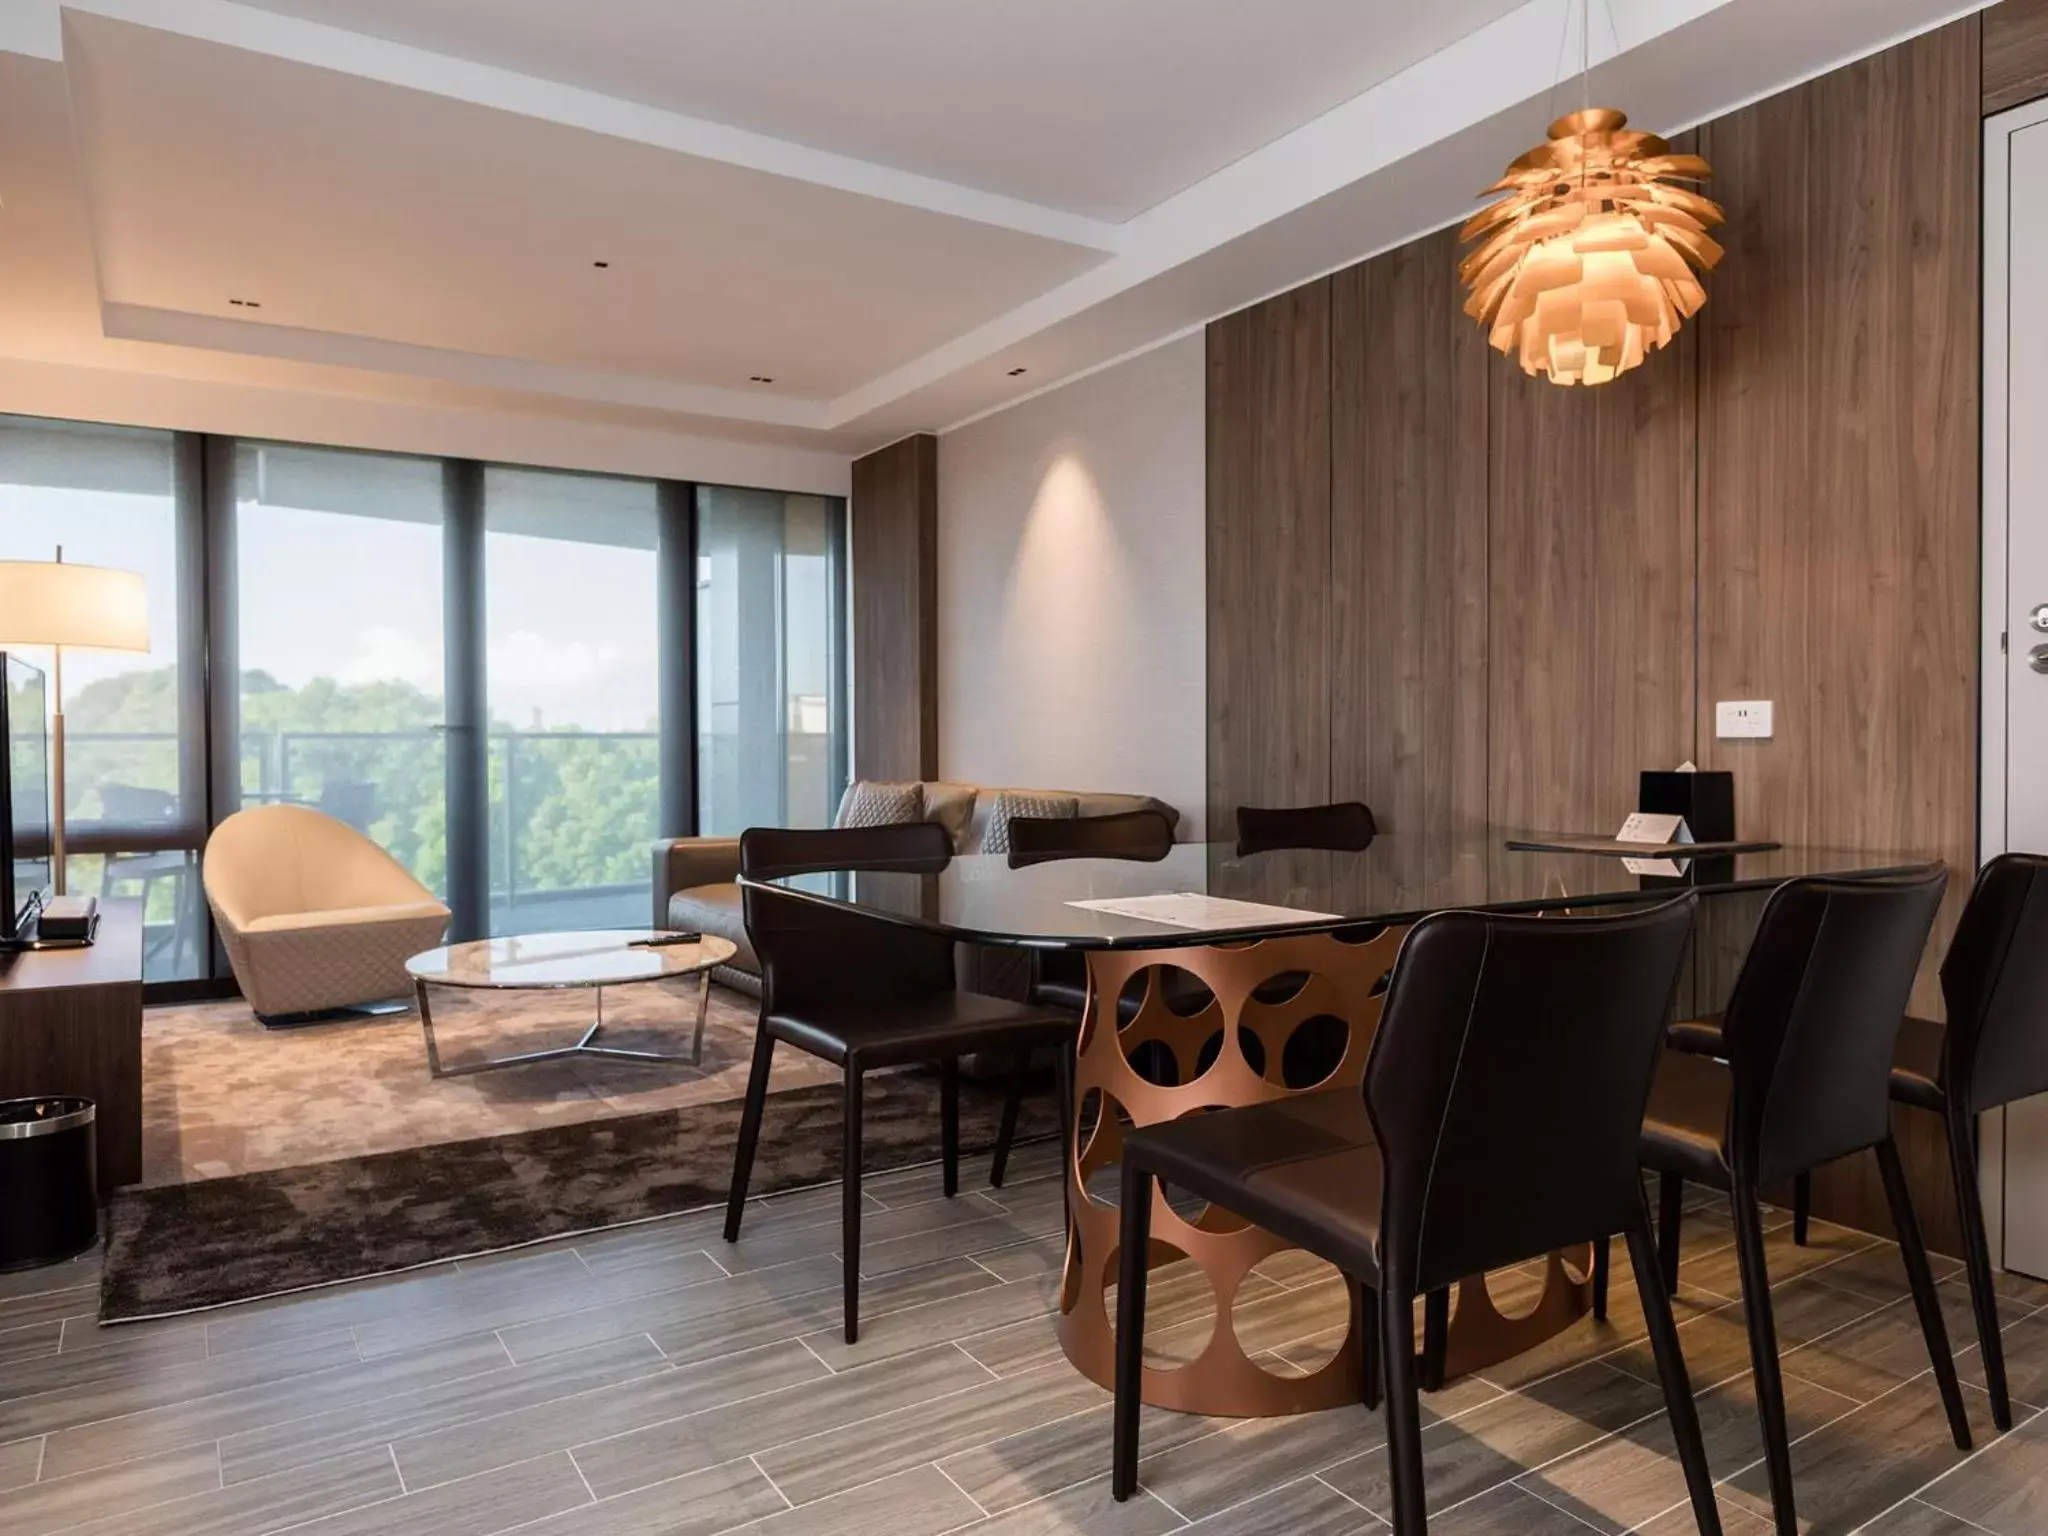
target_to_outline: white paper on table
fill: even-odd
[[[1069,906],[1194,930],[1219,930],[1258,926],[1290,925],[1305,922],[1342,920],[1340,915],[1192,893],[1174,893],[1144,896],[1071,900]]]
[[[1690,860],[1663,858],[1642,858],[1624,857],[1621,862],[1625,869],[1634,875],[1673,878],[1683,877],[1689,867]]]

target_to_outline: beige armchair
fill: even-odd
[[[280,804],[254,807],[233,814],[214,830],[203,855],[203,885],[237,981],[255,1013],[265,1021],[382,1001],[409,993],[405,959],[441,942],[450,911],[383,849],[345,824],[309,807]]]

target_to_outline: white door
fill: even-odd
[[[2005,112],[1986,124],[1985,452],[1984,471],[1983,854],[2006,850],[2048,851],[2048,587],[2048,101]],[[1984,1192],[1995,1257],[2002,1232],[2005,1267],[2048,1278],[2048,1096],[2017,1104],[1985,1125]]]

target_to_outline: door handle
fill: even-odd
[[[2048,674],[2048,644],[2041,644],[2031,647],[2029,654],[2029,664],[2034,672]]]

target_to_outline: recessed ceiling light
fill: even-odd
[[[769,385],[774,383],[773,376],[754,375],[750,377],[750,382],[765,385]]]
[[[1021,366],[1010,369],[1007,376],[1014,378],[1025,374],[1027,369]]]

